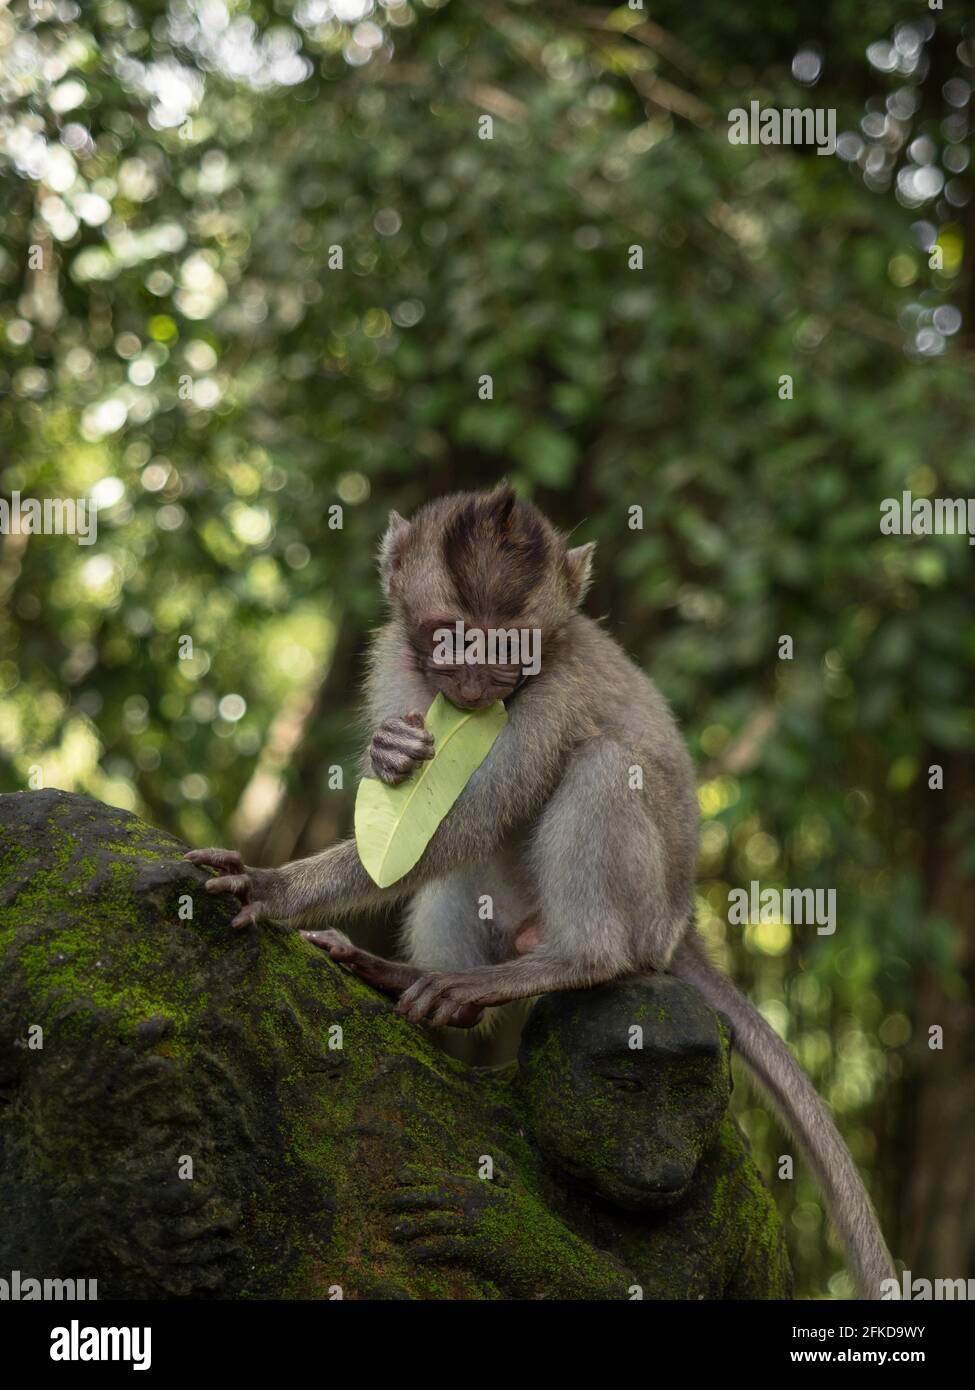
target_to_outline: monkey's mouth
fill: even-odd
[[[458,708],[467,711],[475,711],[487,708],[511,692],[487,693],[474,699],[464,700],[457,696],[449,694],[446,691],[442,692],[447,700]]]
[[[641,1205],[645,1208],[650,1208],[659,1210],[666,1209],[677,1205],[685,1198],[687,1190],[686,1185],[677,1189],[666,1191],[651,1189],[644,1189],[641,1199]]]
[[[469,711],[485,709],[499,701],[507,703],[521,688],[529,677],[520,671],[514,671],[497,678],[476,682],[464,682],[465,691],[459,688],[461,683],[449,678],[434,681],[436,688],[451,703],[462,710]]]
[[[642,1182],[633,1180],[620,1183],[619,1199],[632,1209],[649,1210],[665,1210],[680,1204],[686,1196],[690,1182],[681,1182],[679,1186],[666,1186],[657,1181]]]
[[[458,708],[467,711],[484,710],[498,701],[504,701],[514,694],[516,686],[499,684],[487,687],[478,694],[465,697],[456,691],[442,685],[438,688],[447,700]]]

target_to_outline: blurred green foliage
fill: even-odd
[[[599,577],[590,604],[674,702],[702,772],[701,921],[714,949],[789,1040],[835,1109],[900,1249],[908,1240],[911,1109],[925,1082],[917,1003],[922,973],[946,999],[964,995],[973,872],[972,550],[962,537],[882,537],[879,504],[890,495],[966,497],[972,488],[971,202],[967,166],[974,41],[951,16],[908,5],[649,4],[645,7],[409,0],[281,0],[277,5],[214,0],[40,0],[1,12],[0,456],[3,495],[93,497],[99,502],[97,545],[47,535],[0,538],[0,788],[59,784],[135,810],[197,844],[247,840],[275,858],[320,847],[350,821],[361,652],[381,612],[372,556],[388,510],[508,476],[578,539],[599,541]],[[776,1180],[776,1155],[792,1150],[753,1098],[740,1111],[787,1219],[802,1291],[849,1289],[811,1185]],[[727,891],[751,882],[837,889],[839,929],[727,926]],[[729,144],[726,113],[749,104],[836,107],[840,152]],[[928,790],[931,765],[945,767],[945,791]],[[478,399],[481,375],[493,377],[493,400]]]

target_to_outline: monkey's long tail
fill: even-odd
[[[671,961],[670,971],[697,989],[731,1024],[734,1044],[770,1099],[779,1117],[796,1138],[821,1187],[830,1216],[845,1248],[858,1293],[861,1299],[880,1299],[883,1279],[896,1279],[894,1266],[864,1184],[823,1100],[781,1039],[742,993],[707,960],[698,941],[686,938]]]

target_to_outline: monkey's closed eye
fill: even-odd
[[[600,1078],[615,1090],[627,1092],[634,1092],[642,1089],[641,1083],[631,1076],[614,1073],[603,1073]]]
[[[698,1063],[681,1071],[679,1077],[675,1077],[675,1085],[682,1087],[698,1086],[709,1088],[713,1086],[715,1077],[715,1067],[713,1062],[709,1061],[705,1063]]]

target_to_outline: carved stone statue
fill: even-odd
[[[28,1277],[96,1279],[99,1299],[137,1297],[492,1299],[787,1298],[791,1278],[776,1209],[727,1110],[730,1085],[728,1040],[717,1017],[685,986],[666,976],[542,998],[526,1026],[518,1063],[496,1071],[468,1067],[445,1056],[431,1034],[395,1016],[388,1001],[287,928],[231,932],[232,906],[202,892],[205,874],[182,860],[182,844],[125,813],[75,794],[49,791],[0,796],[0,1268]]]

